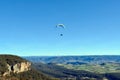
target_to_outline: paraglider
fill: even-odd
[[[57,23],[56,28],[60,28],[64,29],[65,27],[65,25],[63,24],[58,24]],[[64,30],[58,29],[61,30],[60,33],[60,36],[63,36],[63,33],[62,34],[61,32],[64,32],[63,31]]]
[[[56,27],[60,27],[65,28],[65,25],[63,24],[57,24]]]

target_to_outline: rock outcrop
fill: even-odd
[[[56,80],[56,79],[49,77],[42,73],[31,67],[31,62],[30,62],[23,58],[15,55],[0,55],[0,80]]]
[[[14,65],[11,65],[7,64],[8,70],[9,71],[6,71],[3,75],[3,76],[10,75],[11,71],[13,73],[18,73],[27,71],[31,69],[31,67],[30,69],[31,63],[29,62],[20,62],[22,63],[18,63]]]

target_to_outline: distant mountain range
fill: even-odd
[[[110,55],[112,56],[104,55],[106,56],[102,55],[104,56],[31,56],[23,57],[26,59],[32,62],[36,62],[51,63],[67,63],[72,62],[76,62],[80,63],[78,62],[87,63],[96,63],[111,62],[118,62],[119,64],[120,60],[120,55],[116,56],[117,55]]]

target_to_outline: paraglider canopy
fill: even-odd
[[[65,25],[63,24],[57,24],[56,27],[60,27],[65,28]]]

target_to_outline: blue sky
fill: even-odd
[[[120,0],[1,0],[0,3],[0,54],[13,54],[23,56],[34,56],[38,55],[42,56],[46,55],[47,56],[53,55],[57,56],[64,55],[120,55],[120,4],[119,6]],[[65,25],[67,27],[64,29],[56,29],[56,24],[58,24],[61,23]],[[59,36],[60,32],[61,33],[65,34],[63,36]]]

